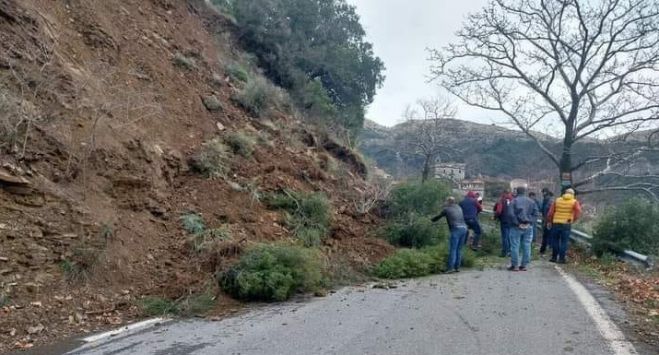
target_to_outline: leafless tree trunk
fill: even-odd
[[[424,160],[422,172],[422,182],[427,181],[431,176],[435,160],[442,151],[450,149],[446,143],[442,139],[442,120],[455,116],[456,110],[451,103],[443,98],[419,99],[415,107],[408,106],[404,112],[404,116],[406,123],[398,134],[397,139],[401,141],[403,146],[408,152],[422,156]]]
[[[432,74],[450,92],[470,105],[502,113],[535,142],[557,167],[562,178],[575,187],[585,186],[604,176],[619,173],[635,159],[657,149],[657,130],[659,126],[659,2],[650,0],[494,0],[480,12],[469,16],[463,28],[458,34],[459,40],[440,50],[431,50]],[[573,155],[575,143],[633,132],[653,130],[647,144],[621,144],[615,152],[575,162]],[[537,132],[558,128],[562,131],[561,150],[556,152]],[[584,171],[590,172],[579,181],[572,181],[572,175]]]

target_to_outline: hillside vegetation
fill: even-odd
[[[0,330],[0,351],[30,347],[71,335],[124,324],[139,317],[169,313],[191,315],[210,310],[221,315],[238,306],[219,289],[222,283],[230,294],[261,299],[263,294],[278,299],[319,286],[318,272],[323,272],[323,287],[332,284],[335,269],[344,277],[367,269],[394,250],[388,243],[371,235],[378,218],[358,207],[369,189],[364,163],[343,141],[312,122],[325,122],[313,116],[316,109],[331,107],[325,119],[356,128],[380,78],[381,62],[372,56],[353,11],[342,2],[309,2],[320,8],[281,7],[280,10],[329,11],[308,21],[345,20],[348,33],[319,28],[323,43],[342,48],[316,47],[297,53],[282,48],[292,66],[267,61],[269,47],[259,48],[275,39],[261,39],[245,22],[243,6],[257,6],[257,2],[243,1],[230,13],[219,12],[204,1],[140,0],[81,1],[0,0]],[[229,271],[244,254],[253,258],[236,266],[252,270],[271,265],[266,261],[275,258],[275,269],[268,275],[281,281],[276,288],[234,289],[231,282],[215,277]],[[274,208],[266,202],[286,191],[296,197],[292,207]],[[301,58],[341,51],[341,64],[329,57]],[[290,247],[290,251],[262,246],[274,243]],[[296,268],[300,264],[311,269],[301,275]],[[299,37],[299,30],[281,32]]]

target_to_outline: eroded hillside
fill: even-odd
[[[289,107],[277,105],[257,119],[235,99],[243,88],[230,66],[245,56],[233,45],[231,24],[200,1],[150,0],[66,0],[0,0],[0,120],[2,139],[0,184],[0,351],[28,347],[69,335],[125,323],[141,315],[137,302],[146,295],[178,299],[194,294],[214,283],[213,273],[227,267],[244,248],[254,242],[293,239],[282,213],[266,209],[259,197],[283,189],[324,192],[333,202],[331,235],[321,246],[327,259],[344,262],[347,268],[360,269],[390,252],[389,244],[369,236],[378,219],[357,212],[357,203],[365,189],[365,168],[358,158],[336,141],[305,126]],[[198,213],[209,227],[224,229],[228,235],[217,248],[203,254],[192,252],[188,234],[181,227],[181,215]],[[217,141],[230,149],[216,151],[220,172],[199,171],[199,161]],[[230,143],[246,138],[251,148],[247,155]],[[219,302],[217,313],[228,311],[230,302]]]

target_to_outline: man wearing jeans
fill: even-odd
[[[495,205],[494,211],[495,215],[494,219],[500,221],[501,244],[502,248],[500,256],[502,257],[506,257],[510,255],[510,231],[513,226],[512,202],[513,198],[512,193],[506,189],[501,196],[499,200]]]
[[[480,239],[482,232],[481,227],[478,220],[478,215],[482,210],[482,206],[478,203],[476,194],[472,191],[469,191],[463,200],[459,204],[462,210],[465,222],[468,228],[474,231],[474,235],[471,247],[475,252],[480,246]]]
[[[552,247],[552,257],[549,262],[566,263],[566,255],[568,247],[568,243],[572,225],[581,215],[581,205],[575,197],[575,191],[571,188],[566,190],[564,194],[554,202],[549,211],[548,216],[548,220],[552,223],[547,227],[551,228],[553,246]]]
[[[548,246],[551,246],[553,249],[553,244],[551,240],[551,231],[549,226],[551,226],[551,221],[548,217],[549,211],[554,202],[554,194],[547,188],[543,188],[542,191],[543,197],[542,206],[540,211],[542,215],[542,241],[540,251],[539,251],[541,255],[544,255]]]
[[[447,204],[440,214],[432,219],[433,223],[444,217],[446,217],[450,233],[449,248],[448,273],[458,272],[461,265],[461,250],[467,235],[467,229],[462,210],[456,203],[455,198],[449,197],[447,200]]]
[[[526,271],[531,258],[532,229],[533,223],[538,217],[539,213],[539,209],[535,201],[526,196],[526,188],[520,186],[517,190],[517,195],[512,203],[513,213],[513,227],[510,233],[511,251],[511,265],[509,268],[510,271]],[[519,255],[520,243],[523,246],[521,266],[519,260]]]

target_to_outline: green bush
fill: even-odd
[[[446,268],[448,253],[448,247],[445,244],[421,249],[400,249],[393,255],[380,262],[373,270],[374,275],[381,278],[394,279],[424,276],[440,272]]]
[[[431,221],[429,217],[423,217],[412,214],[405,219],[396,220],[390,223],[385,227],[384,232],[387,239],[390,243],[397,246],[418,248],[426,246],[430,246],[438,244],[441,240],[445,239],[447,234],[446,227],[434,225]]]
[[[233,81],[236,81],[246,83],[250,80],[250,76],[248,72],[242,65],[236,63],[232,63],[226,66],[226,72]]]
[[[304,193],[288,191],[284,191],[279,193],[271,194],[266,197],[265,202],[270,208],[281,209],[287,212],[287,223],[289,227],[293,229],[294,235],[303,242],[305,246],[311,247],[320,245],[329,232],[331,221],[331,204],[325,195],[321,193]]]
[[[198,234],[202,234],[205,230],[206,226],[202,216],[198,214],[194,213],[188,213],[180,217],[181,222],[183,227],[188,233],[197,235]]]
[[[390,195],[390,206],[393,217],[405,217],[411,213],[423,216],[433,216],[439,214],[444,205],[446,199],[451,193],[450,187],[438,181],[428,181],[424,183],[418,182],[409,182],[396,186],[392,191]]]
[[[469,248],[463,248],[461,256],[461,266],[467,268],[471,268],[475,266],[476,266],[476,262],[477,258],[476,252],[475,252]]]
[[[243,255],[238,263],[227,271],[219,275],[219,284],[224,291],[236,298],[246,300],[275,301],[282,301],[288,299],[297,292],[309,292],[317,290],[322,284],[323,280],[322,275],[323,269],[319,253],[317,251],[296,246],[280,245],[258,245]]]
[[[289,211],[296,211],[298,207],[298,200],[300,194],[293,191],[282,191],[284,192],[266,194],[264,202],[269,208],[274,209],[279,209]]]
[[[217,241],[225,241],[231,239],[230,231],[225,227],[207,229],[205,222],[201,216],[195,213],[189,213],[180,217],[183,228],[191,235],[188,240],[188,243],[191,249],[196,253],[200,253],[213,247]]]
[[[485,231],[485,227],[482,234],[480,242],[482,246],[478,251],[478,256],[498,255],[501,250],[501,241],[500,234],[493,231]],[[485,224],[481,223],[481,227]]]
[[[241,90],[235,98],[239,105],[254,117],[262,117],[269,113],[272,109],[287,109],[291,106],[288,97],[282,90],[271,83],[266,79],[260,76],[256,76],[249,81],[243,90]]]
[[[192,70],[197,67],[196,66],[196,62],[194,58],[186,56],[180,53],[176,53],[173,59],[173,61],[174,65],[180,68],[182,68],[186,70]]]
[[[432,224],[430,217],[437,215],[443,207],[446,198],[450,192],[450,188],[440,182],[434,181],[429,181],[425,183],[409,182],[396,186],[390,194],[388,203],[390,211],[388,215],[389,221],[384,229],[384,234],[387,240],[394,245],[406,247],[421,247],[435,245],[447,237],[447,228],[443,225]]]
[[[365,35],[354,7],[341,0],[310,1],[306,0],[242,0],[238,1],[212,0],[235,17],[236,23],[240,33],[240,41],[245,50],[255,55],[259,65],[271,80],[281,86],[294,92],[305,92],[301,89],[310,81],[320,82],[339,112],[334,118],[355,132],[362,128],[364,117],[364,108],[373,101],[376,88],[383,82],[384,63],[374,55],[372,45],[365,41]]]
[[[149,317],[166,315],[169,314],[178,314],[180,310],[177,304],[173,301],[164,298],[158,297],[146,297],[139,301],[139,305],[144,315]]]
[[[245,158],[249,158],[253,153],[255,149],[255,139],[243,132],[235,132],[228,134],[225,138],[225,142],[231,149],[234,153],[239,155]]]
[[[309,80],[306,84],[299,89],[295,91],[294,96],[298,103],[298,106],[302,107],[309,116],[322,119],[332,118],[338,114],[338,111],[333,103],[326,90],[323,86],[322,82],[315,80]]]
[[[228,173],[229,169],[228,147],[219,139],[214,139],[204,143],[200,152],[190,160],[190,165],[192,170],[209,178],[222,177]]]
[[[659,222],[659,205],[643,199],[630,199],[615,208],[611,208],[599,218],[595,227],[593,250],[599,256],[607,252],[620,252],[624,250],[632,250],[640,253],[652,255],[659,255]]]
[[[184,316],[198,316],[203,315],[212,309],[215,305],[216,298],[214,296],[210,291],[206,291],[201,293],[192,295],[183,300],[181,303],[176,306],[178,313]]]

